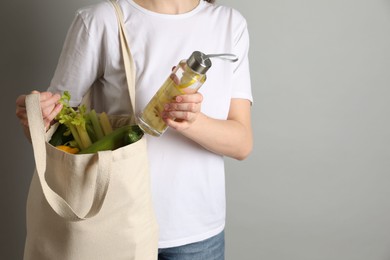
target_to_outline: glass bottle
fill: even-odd
[[[162,118],[162,113],[164,110],[164,105],[171,102],[177,95],[196,93],[198,90],[206,80],[206,72],[211,66],[211,62],[209,58],[199,51],[195,51],[187,60],[181,60],[166,80],[144,109],[138,116],[138,124],[144,132],[154,136],[160,136],[166,131],[167,126]]]
[[[168,127],[162,118],[162,114],[164,110],[164,105],[173,101],[174,98],[179,95],[196,93],[206,80],[206,73],[212,64],[210,58],[214,57],[223,59],[232,62],[239,60],[235,55],[229,54],[213,54],[207,55],[198,51],[194,51],[188,59],[180,61],[166,80],[157,92],[139,115],[137,119],[139,127],[146,133],[155,136],[160,136],[165,132]]]

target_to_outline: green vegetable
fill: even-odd
[[[138,131],[138,130],[134,131],[133,129],[139,128],[138,126],[126,125],[115,130],[101,139],[97,141],[87,148],[83,149],[78,153],[81,154],[95,153],[99,151],[112,150],[114,150],[127,144],[124,141],[126,136],[130,133]]]
[[[69,133],[67,125],[59,124],[56,130],[52,136],[49,142],[51,144],[54,146],[57,146],[62,145],[74,139],[70,132]]]
[[[104,112],[103,112],[99,115],[100,123],[101,127],[102,127],[104,134],[105,135],[106,135],[110,134],[113,130],[109,121],[107,114]]]
[[[77,108],[72,108],[69,103],[71,97],[68,91],[65,91],[62,96],[59,102],[64,106],[56,118],[60,124],[60,125],[49,142],[55,146],[66,146],[72,148],[77,148],[80,150],[79,154],[95,153],[99,151],[110,150],[114,150],[118,148],[135,142],[142,138],[144,132],[136,125],[129,125],[121,127],[113,131],[107,114],[104,112],[97,114],[95,110],[88,112],[86,106],[82,105]]]
[[[99,121],[99,119],[95,110],[91,110],[90,114],[89,112],[89,117],[95,134],[97,139],[98,140],[104,137],[104,134],[101,125]]]
[[[65,91],[59,101],[63,106],[62,110],[60,112],[56,117],[60,124],[66,125],[72,134],[80,149],[84,149],[91,145],[92,143],[87,132],[86,125],[87,120],[86,109],[84,105],[78,107],[77,111],[72,108],[69,103],[71,97],[68,91]]]
[[[126,133],[124,137],[124,145],[126,145],[134,143],[141,139],[144,134],[144,133],[140,128],[138,125],[133,125],[131,130]]]

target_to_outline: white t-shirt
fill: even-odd
[[[158,14],[145,9],[130,0],[118,0],[122,8],[131,51],[136,65],[136,110],[137,114],[144,107],[168,76],[173,66],[177,65],[180,60],[186,59],[196,50],[207,54],[216,53],[234,53],[240,58],[235,64],[213,58],[211,67],[207,74],[207,79],[200,91],[203,95],[202,112],[210,117],[218,119],[226,119],[229,111],[230,99],[235,98],[252,99],[248,59],[249,38],[245,19],[236,11],[230,8],[211,4],[201,0],[198,6],[188,13],[176,15]],[[224,229],[225,221],[225,188],[223,156],[212,153],[173,130],[169,129],[160,137],[147,137],[154,205],[160,229],[160,248],[178,246],[203,240],[215,235]],[[120,51],[117,21],[114,8],[106,1],[78,10],[68,33],[49,91],[55,92],[70,91],[72,98],[71,105],[77,106],[88,89],[93,86],[93,106],[98,111],[105,111],[110,114],[129,114],[130,105]]]

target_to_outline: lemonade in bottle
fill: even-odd
[[[170,75],[137,118],[139,127],[146,133],[155,136],[160,136],[166,131],[167,126],[162,118],[162,114],[164,110],[164,105],[173,101],[174,98],[179,95],[196,93],[206,80],[206,73],[212,64],[210,60],[211,57],[219,58],[233,62],[237,61],[237,56],[230,54],[215,54],[207,55],[196,50],[187,60],[181,60]]]
[[[203,53],[196,51],[191,55],[189,59],[180,61],[170,75],[144,109],[138,116],[138,124],[144,132],[154,136],[159,136],[164,133],[167,128],[167,126],[162,118],[162,113],[164,110],[164,105],[171,102],[177,95],[196,93],[205,81],[207,76],[205,74],[211,66],[211,61]]]

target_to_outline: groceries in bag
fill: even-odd
[[[137,125],[125,125],[114,130],[111,125],[107,114],[104,112],[98,114],[95,110],[88,111],[86,105],[80,105],[75,109],[70,106],[69,103],[71,96],[69,92],[65,90],[59,102],[64,106],[55,119],[58,121],[58,126],[51,138],[49,143],[63,151],[74,154],[80,154],[95,153],[99,151],[110,150],[114,150],[135,142],[141,139],[144,133]]]

